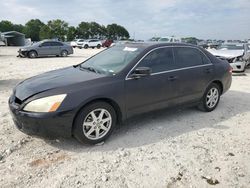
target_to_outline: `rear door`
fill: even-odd
[[[126,105],[128,116],[131,116],[136,114],[165,107],[168,105],[167,101],[175,96],[177,91],[173,83],[170,79],[171,73],[167,72],[175,68],[173,56],[173,51],[171,47],[164,47],[153,50],[144,57],[128,75],[125,81],[126,99]],[[151,75],[139,78],[134,78],[130,77],[134,69],[139,67],[148,67],[152,69]]]
[[[58,42],[54,41],[56,42],[51,42],[51,51],[52,55],[60,55],[63,45],[61,42]]]
[[[173,72],[173,76],[177,78],[176,84],[179,90],[177,98],[179,103],[186,102],[196,101],[200,99],[203,95],[204,91],[209,83],[212,79],[214,75],[214,67],[208,58],[202,51],[197,48],[193,47],[174,47],[174,53],[175,61],[177,68],[175,72]]]

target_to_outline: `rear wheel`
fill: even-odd
[[[63,57],[67,57],[68,53],[66,50],[62,50],[64,51],[61,51],[61,56]]]
[[[31,51],[28,53],[28,57],[31,58],[36,58],[37,56],[37,52],[35,51]]]
[[[100,49],[101,47],[100,43],[99,45],[98,43],[97,48]]]
[[[214,110],[217,106],[219,102],[221,93],[221,89],[217,84],[213,83],[211,84],[210,84],[208,88],[207,88],[205,93],[202,99],[202,101],[198,108],[203,111],[210,112]]]
[[[79,141],[83,143],[94,144],[101,142],[108,138],[112,132],[116,124],[116,115],[115,111],[112,106],[105,102],[96,102],[88,105],[81,110],[76,117],[74,124],[73,134],[75,138]]]
[[[87,49],[89,47],[86,43],[84,46],[84,49]]]

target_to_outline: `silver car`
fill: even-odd
[[[73,49],[71,46],[61,42],[57,41],[56,41],[44,40],[46,41],[37,42],[30,46],[25,46],[19,49],[18,53],[19,53],[18,57],[25,57],[34,58],[44,56],[60,56],[65,57],[71,54],[73,54]]]

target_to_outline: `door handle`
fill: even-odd
[[[169,82],[170,81],[174,81],[178,79],[178,77],[176,76],[172,76],[168,77]]]

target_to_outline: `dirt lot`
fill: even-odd
[[[99,51],[90,49],[86,50],[75,49],[75,55],[65,58],[45,58],[29,59],[16,57],[17,48],[0,47],[0,187],[151,187],[244,187],[249,187],[250,181],[250,69],[244,74],[233,77],[232,89],[223,96],[217,109],[210,113],[201,112],[193,108],[178,110],[165,110],[137,117],[125,123],[114,132],[110,139],[100,146],[91,146],[81,145],[73,139],[65,139],[49,140],[27,136],[16,129],[9,114],[7,102],[13,87],[20,81],[28,77],[47,71],[76,64]]]

